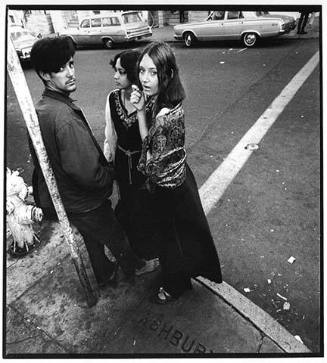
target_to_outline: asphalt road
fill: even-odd
[[[318,351],[320,342],[320,125],[320,75],[317,67],[291,101],[217,204],[208,217],[222,264],[224,280],[241,292],[275,318],[294,335],[298,335],[311,350]],[[320,47],[317,39],[299,41],[280,39],[253,49],[244,49],[238,43],[203,44],[191,49],[185,49],[179,44],[173,44],[187,96],[184,106],[186,113],[188,159],[200,187],[293,77]],[[106,95],[114,86],[109,60],[120,50],[87,49],[77,51],[75,58],[79,89],[72,95],[85,112],[97,139],[102,146],[104,135],[104,110]],[[30,184],[31,174],[31,163],[26,141],[24,123],[11,84],[8,79],[7,104],[6,150],[7,164],[12,169],[22,168],[25,181]],[[42,83],[28,66],[24,71],[34,102],[41,95]],[[284,298],[290,303],[290,310],[283,310]],[[291,255],[297,260],[292,264],[286,262]],[[250,292],[246,293],[243,288],[249,288]]]

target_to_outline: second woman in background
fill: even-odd
[[[105,156],[109,162],[114,162],[119,189],[119,200],[115,210],[117,218],[123,227],[128,237],[131,247],[138,256],[147,261],[141,269],[136,270],[136,274],[153,271],[158,265],[156,246],[156,238],[153,225],[154,221],[151,205],[151,197],[145,186],[145,176],[136,169],[141,154],[142,142],[139,131],[136,108],[130,103],[130,97],[132,90],[132,84],[137,83],[137,74],[136,67],[138,58],[140,54],[137,50],[126,50],[116,55],[110,62],[114,70],[114,78],[117,88],[108,94],[106,104],[105,114],[106,120],[104,151]],[[152,107],[151,100],[145,107],[147,113]]]

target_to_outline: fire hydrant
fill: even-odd
[[[7,190],[6,210],[7,218],[7,226],[9,231],[13,238],[13,242],[11,248],[11,254],[15,256],[25,255],[35,247],[36,242],[39,242],[38,238],[33,228],[33,224],[36,222],[41,222],[43,217],[43,213],[41,209],[35,206],[26,203],[26,200],[29,194],[29,188],[25,183],[22,177],[20,176],[18,171],[12,171],[7,167],[7,184],[6,182]]]

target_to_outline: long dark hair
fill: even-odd
[[[120,61],[121,65],[125,70],[127,74],[127,79],[133,84],[138,84],[138,79],[137,64],[138,58],[140,55],[140,51],[133,49],[129,50],[123,51],[115,55],[115,57],[111,60],[110,61],[110,65],[115,69],[116,64],[118,59],[120,58]]]
[[[156,115],[162,107],[166,107],[170,108],[174,107],[182,101],[185,97],[185,92],[179,76],[179,72],[175,56],[170,46],[164,42],[152,42],[144,48],[139,58],[137,68],[139,72],[140,62],[146,53],[152,60],[157,69],[158,79],[158,86],[159,88],[157,98],[153,110],[153,115]]]

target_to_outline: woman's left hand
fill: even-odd
[[[130,97],[130,101],[137,110],[138,111],[140,111],[144,109],[145,105],[145,98],[143,93],[136,85],[132,85],[132,88],[133,90]]]

